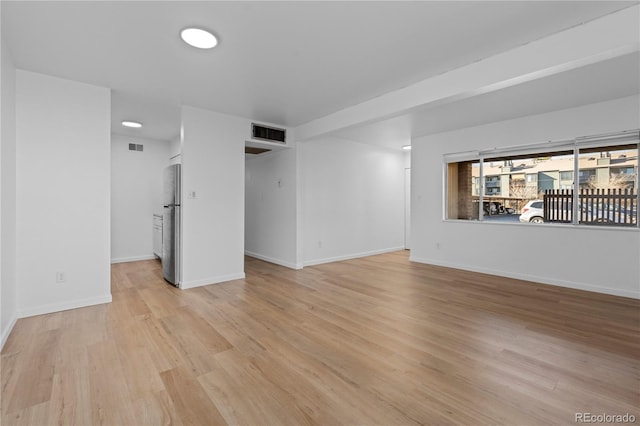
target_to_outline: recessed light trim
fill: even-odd
[[[199,28],[193,27],[189,27],[181,30],[180,35],[183,41],[191,46],[201,49],[210,49],[214,47],[218,44],[217,38],[210,32],[206,30]]]
[[[134,121],[126,120],[124,121],[122,121],[121,124],[126,127],[136,128],[140,128],[142,127],[142,123]]]
[[[406,145],[402,146],[403,151],[404,150],[407,150],[408,151],[412,149],[411,145]]]
[[[140,128],[142,127],[142,123],[134,121],[126,120],[124,121],[122,121],[121,124],[126,127],[135,128]]]

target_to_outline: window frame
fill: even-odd
[[[573,198],[572,219],[571,223],[555,224],[546,224],[552,226],[564,226],[571,225],[594,229],[605,227],[609,229],[640,230],[640,214],[637,214],[635,226],[618,227],[609,225],[593,226],[580,224],[579,213],[580,168],[579,163],[581,150],[604,148],[628,145],[635,145],[639,161],[636,167],[636,178],[634,188],[636,192],[636,205],[640,207],[640,129],[624,131],[562,140],[492,149],[480,151],[469,151],[444,155],[443,174],[443,207],[442,212],[444,221],[455,221],[489,223],[484,218],[483,206],[486,189],[486,177],[484,173],[484,161],[497,161],[496,158],[519,156],[534,156],[538,154],[552,154],[556,152],[572,152],[574,162],[572,171],[573,175],[572,194]],[[459,163],[467,161],[477,161],[479,165],[479,185],[478,190],[479,210],[477,219],[469,220],[449,218],[449,180],[448,171],[450,163]]]
[[[560,181],[563,181],[574,180],[574,171],[572,170],[570,171],[560,171],[560,175],[559,177]],[[567,180],[566,176],[569,172],[570,174],[570,176]],[[563,177],[564,175],[565,177]]]

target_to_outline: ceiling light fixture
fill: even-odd
[[[405,150],[411,150],[412,146],[411,148],[411,145],[406,145],[402,146],[402,149]]]
[[[136,128],[140,128],[142,127],[142,123],[133,121],[122,121],[122,123],[121,124],[126,127]]]
[[[188,44],[194,47],[202,49],[210,49],[216,46],[218,42],[216,37],[210,32],[202,29],[196,28],[186,28],[181,31],[180,35],[183,41]]]

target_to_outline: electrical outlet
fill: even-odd
[[[60,272],[56,272],[56,283],[64,283],[66,279],[66,275],[64,271],[58,271]]]

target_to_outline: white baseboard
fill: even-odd
[[[43,305],[20,310],[18,313],[18,318],[23,318],[38,315],[45,314],[90,306],[107,303],[111,303],[112,299],[111,293],[107,295],[92,298],[69,301],[57,304]]]
[[[15,325],[17,320],[17,316],[14,315],[7,326],[2,332],[0,339],[0,351],[2,350],[9,336]]]
[[[122,263],[139,261],[156,259],[156,255],[146,255],[142,256],[125,257],[121,258],[115,258],[111,260],[111,264]]]
[[[303,264],[298,264],[270,257],[247,251],[245,251],[245,255],[254,258],[289,268],[298,270],[303,268]]]
[[[243,271],[242,273],[219,276],[198,280],[189,281],[180,283],[180,289],[184,290],[197,287],[226,282],[236,280],[240,280],[245,278],[245,274]]]
[[[319,259],[304,261],[303,266],[310,266],[328,263],[359,258],[375,255],[398,251],[404,250],[404,246],[400,246],[396,247],[378,250],[360,253],[351,254],[347,255],[343,255],[329,258]]]
[[[588,284],[540,276],[483,268],[476,267],[449,262],[445,262],[438,260],[418,258],[410,256],[410,261],[426,264],[451,268],[492,275],[532,282],[547,285],[570,288],[580,290],[631,298],[640,299],[640,292],[636,292],[592,285]]]

